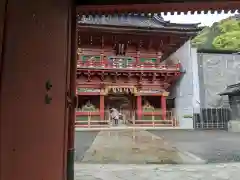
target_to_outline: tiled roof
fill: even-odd
[[[163,29],[161,28],[174,29],[181,29],[194,30],[198,29],[198,23],[194,24],[186,24],[170,23],[169,21],[165,21],[160,15],[156,14],[147,16],[143,15],[135,14],[131,14],[127,15],[113,15],[103,16],[99,15],[91,16],[92,15],[87,16],[83,15],[78,17],[78,24],[106,25],[135,27],[142,27],[147,28],[145,27],[154,28],[158,28]]]
[[[219,93],[220,96],[227,95],[240,95],[240,83],[236,83],[238,84],[235,84],[228,86],[227,87],[223,92]]]

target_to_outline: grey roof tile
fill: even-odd
[[[220,96],[227,95],[239,95],[240,93],[240,83],[236,83],[238,84],[229,85],[223,92],[219,93]]]
[[[131,14],[127,15],[115,15],[101,16],[97,15],[93,16],[91,15],[87,16],[83,15],[79,17],[78,18],[78,23],[81,24],[107,25],[122,26],[141,27],[161,28],[178,29],[190,29],[188,30],[194,29],[192,30],[197,29],[199,24],[198,23],[194,24],[186,24],[170,23],[169,21],[165,21],[162,17],[157,14],[155,14],[152,16],[148,16],[136,14]]]

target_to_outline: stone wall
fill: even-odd
[[[226,54],[216,54],[202,53],[198,53],[199,81],[201,108],[217,108],[229,106],[228,101],[227,95],[222,97],[217,94],[221,92],[229,85],[234,84],[240,82],[240,55]]]
[[[187,42],[177,51],[170,56],[164,63],[168,64],[180,62],[182,66],[181,69],[183,73],[182,77],[175,83],[171,89],[170,94],[171,98],[175,98],[175,113],[180,123],[180,127],[185,128],[193,128],[193,119],[184,117],[187,115],[199,114],[201,108],[228,108],[229,106],[228,99],[227,95],[222,97],[218,95],[220,92],[224,91],[227,86],[233,84],[240,82],[240,55],[236,54],[217,54],[201,53],[197,53],[196,49],[192,48],[191,47],[189,42]]]

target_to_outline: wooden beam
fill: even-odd
[[[82,5],[77,7],[77,13],[82,14],[104,14],[125,13],[133,12],[138,13],[146,13],[161,12],[167,14],[169,11],[172,15],[174,12],[178,12],[178,13],[182,12],[186,14],[189,12],[194,13],[194,12],[201,13],[202,10],[206,14],[209,10],[212,14],[215,10],[219,12],[223,10],[226,12],[231,11],[237,11],[240,6],[240,1],[222,1],[192,2],[180,2],[172,3],[162,2],[162,4],[160,0],[160,2],[149,4],[136,4],[132,3],[131,5],[127,4],[123,5]]]

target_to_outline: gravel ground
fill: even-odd
[[[75,180],[162,180],[160,179],[169,180],[178,180],[176,179],[183,180],[239,180],[240,174],[240,164],[234,163],[227,164],[216,164],[194,165],[111,165],[89,164],[75,164]]]

